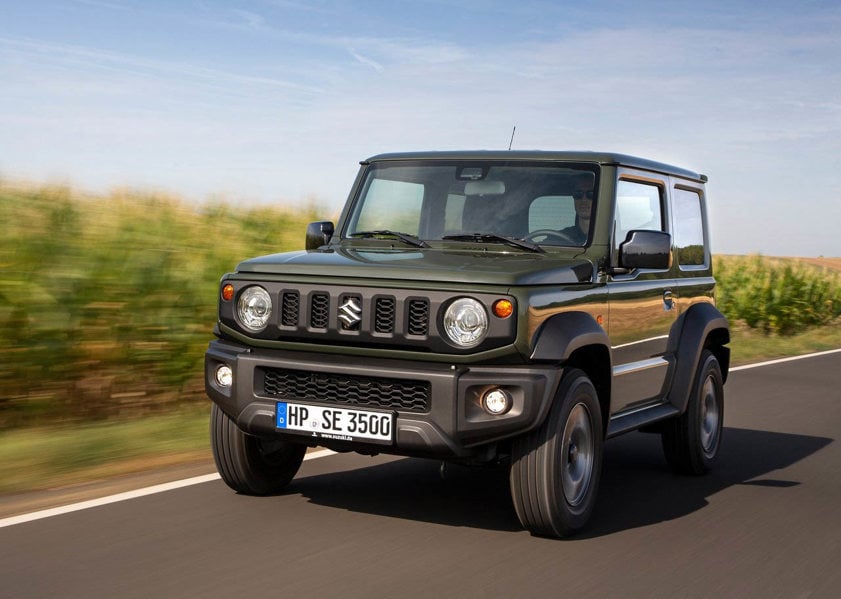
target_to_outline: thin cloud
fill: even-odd
[[[355,48],[364,48],[370,54],[374,54],[381,57],[379,62],[394,64],[425,64],[430,65],[456,62],[464,60],[471,56],[470,52],[458,45],[433,39],[413,38],[342,37],[335,38],[320,36],[301,36],[300,39],[327,46],[347,46]]]
[[[196,82],[205,82],[211,84],[221,84],[232,89],[241,84],[266,86],[314,94],[323,92],[319,88],[282,79],[257,75],[249,75],[220,70],[178,61],[168,61],[145,58],[129,54],[69,44],[61,44],[32,39],[19,39],[0,37],[0,45],[21,53],[25,53],[46,63],[70,63],[84,67],[167,77],[189,78]]]
[[[379,72],[383,72],[384,68],[381,64],[356,52],[352,49],[348,49],[348,51],[351,55],[355,59],[362,64],[370,67]]]
[[[264,28],[266,24],[266,21],[264,17],[256,13],[240,9],[233,9],[232,13],[240,18],[241,23],[247,30],[258,31]]]
[[[102,0],[72,0],[77,4],[89,6],[97,8],[104,8],[112,10],[127,11],[134,11],[133,7],[119,2]]]
[[[280,8],[291,9],[304,12],[326,13],[331,12],[321,7],[317,6],[312,3],[297,2],[289,0],[265,0],[266,4]]]

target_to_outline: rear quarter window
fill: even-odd
[[[699,191],[680,188],[675,188],[673,194],[673,209],[675,244],[678,252],[678,261],[680,266],[702,266],[706,264],[705,236],[702,207],[702,198]]]

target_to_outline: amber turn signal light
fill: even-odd
[[[232,284],[227,284],[222,287],[221,296],[223,300],[228,301],[232,301],[234,294],[234,288]]]
[[[505,299],[500,299],[494,303],[492,308],[494,315],[500,318],[507,318],[513,314],[514,307],[512,301]]]

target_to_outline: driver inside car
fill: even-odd
[[[572,192],[576,217],[575,224],[560,231],[563,236],[568,238],[578,244],[584,245],[588,238],[593,201],[594,194],[593,189],[593,180],[588,177],[581,177],[575,180]]]

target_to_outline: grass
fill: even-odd
[[[835,321],[826,326],[808,330],[802,333],[787,336],[777,335],[767,335],[738,322],[731,324],[731,365],[735,366],[778,358],[800,355],[827,350],[841,348],[841,321]]]
[[[60,427],[20,429],[0,434],[0,493],[13,493],[40,490],[58,487],[147,470],[162,466],[211,459],[208,426],[209,405],[182,409],[173,413],[122,422],[107,422],[77,426],[72,428]]]

